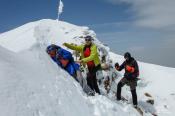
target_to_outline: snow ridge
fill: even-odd
[[[47,45],[54,43],[61,46],[65,42],[81,44],[85,41],[81,38],[86,35],[90,35],[96,38],[94,42],[98,45],[99,49],[103,49],[109,56],[113,63],[117,62],[122,63],[123,57],[110,52],[109,48],[104,46],[96,37],[95,32],[86,27],[81,27],[60,21],[48,19],[44,19],[42,20],[30,23],[13,30],[0,35],[0,68],[1,66],[0,75],[0,116],[71,116],[116,116],[114,115],[123,116],[134,116],[139,115],[132,107],[132,105],[123,104],[119,102],[116,102],[114,96],[97,95],[93,97],[87,97],[83,92],[79,84],[66,72],[60,68],[53,62],[50,60],[49,56],[44,52]],[[143,108],[149,112],[156,112],[157,114],[162,116],[173,115],[175,107],[174,105],[175,101],[175,91],[173,83],[175,80],[174,76],[175,72],[174,68],[163,67],[151,64],[139,62],[141,74],[140,76],[141,80],[138,85],[138,91],[139,103]],[[144,101],[144,92],[148,92],[152,94],[156,102],[154,106],[148,106]],[[127,86],[123,88],[123,93],[127,98],[131,100],[131,96]],[[121,77],[120,76],[116,83],[118,82]],[[150,115],[150,113],[146,113],[145,115]],[[173,84],[173,88],[169,86]],[[119,74],[122,75],[123,71]]]

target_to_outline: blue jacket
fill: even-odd
[[[74,76],[75,75],[77,70],[79,70],[79,65],[75,63],[71,53],[68,51],[62,48],[61,48],[59,49],[58,49],[55,57],[52,57],[52,58],[54,61],[55,62],[59,65],[57,66],[59,66],[67,71],[70,75]],[[60,61],[58,60],[61,58],[69,60],[69,62],[66,67],[63,67]]]

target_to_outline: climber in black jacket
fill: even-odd
[[[115,66],[116,70],[120,71],[124,69],[125,69],[125,73],[123,78],[119,81],[117,88],[117,100],[121,100],[121,89],[125,84],[129,85],[131,90],[133,102],[134,107],[137,107],[137,97],[136,90],[137,82],[138,78],[137,78],[139,75],[139,70],[137,62],[132,56],[131,58],[131,54],[128,52],[127,51],[124,55],[125,60],[120,67],[118,63],[115,64]]]

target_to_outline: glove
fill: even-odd
[[[126,69],[127,71],[133,73],[135,71],[134,67],[132,67],[128,65],[127,64]]]
[[[118,70],[119,70],[119,64],[117,62],[115,65],[115,69]]]
[[[67,43],[63,43],[63,46],[67,46],[69,44]]]

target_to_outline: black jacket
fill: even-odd
[[[124,77],[128,79],[132,79],[130,80],[134,79],[139,76],[139,70],[137,62],[134,58],[131,57],[128,62],[127,60],[126,62],[126,60],[122,63],[121,67],[120,65],[118,70],[120,71],[124,69],[125,67],[125,72]],[[126,69],[126,67],[127,65],[133,67],[134,68],[134,72],[128,72]]]

